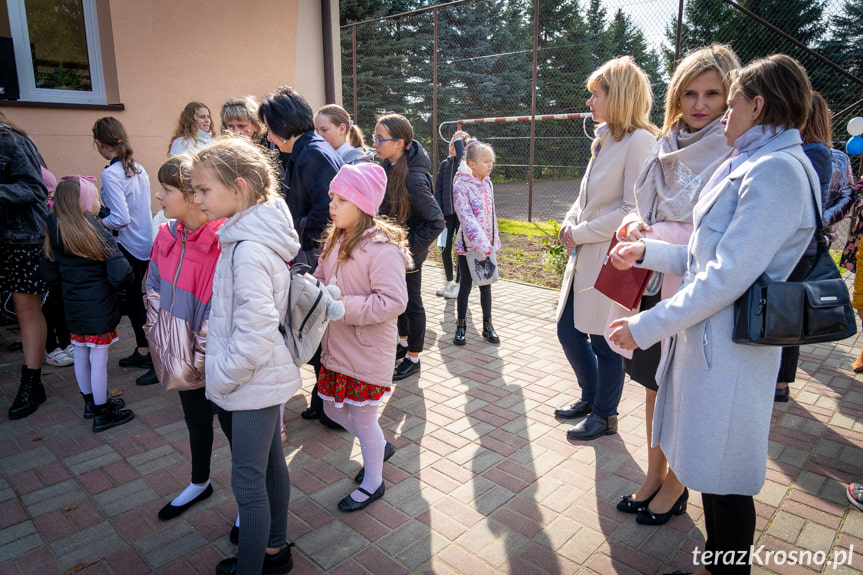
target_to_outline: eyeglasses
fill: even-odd
[[[373,136],[373,140],[375,144],[379,145],[383,143],[384,142],[398,140],[402,138],[387,138],[389,139],[380,138],[378,135],[374,134]]]

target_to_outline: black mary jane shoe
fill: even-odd
[[[158,518],[163,521],[167,521],[176,517],[195,504],[208,498],[213,494],[213,489],[212,484],[208,484],[206,488],[197,496],[190,501],[180,506],[173,506],[170,502],[161,509],[158,513]]]
[[[568,407],[564,407],[555,409],[554,414],[557,417],[568,419],[573,419],[589,415],[592,411],[594,403],[591,401],[580,400]]]
[[[312,408],[308,408],[300,413],[300,417],[305,420],[312,420],[319,419],[321,412],[320,410]]]
[[[787,386],[783,388],[776,388],[775,391],[774,402],[788,402],[790,398],[790,387]]]
[[[646,506],[639,511],[636,517],[637,523],[645,525],[661,525],[667,523],[672,516],[685,513],[689,496],[688,488],[685,487],[683,492],[667,513],[654,513]]]
[[[370,493],[361,487],[357,490],[364,494],[369,498],[361,502],[354,501],[349,494],[338,503],[338,508],[344,512],[352,512],[362,510],[374,501],[381,498],[385,493],[385,485],[383,481],[380,486],[374,493]]]
[[[621,497],[621,501],[617,503],[617,509],[620,511],[634,514],[639,512],[642,508],[647,506],[659,492],[659,489],[644,500],[638,501],[633,499],[631,495],[625,495]]]
[[[392,445],[388,440],[385,445],[383,461],[385,462],[393,456],[396,450],[393,444]],[[358,473],[353,480],[357,483],[361,483],[364,479],[364,466]]]
[[[295,544],[291,543],[285,545],[279,552],[273,555],[265,554],[265,558],[262,567],[261,575],[280,575],[285,574],[291,571],[293,567],[293,562],[291,549]],[[231,557],[221,561],[217,565],[217,575],[236,575],[238,559],[237,557]]]

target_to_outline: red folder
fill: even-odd
[[[594,286],[599,291],[628,310],[636,310],[639,306],[643,293],[652,274],[652,270],[634,267],[623,271],[616,269],[611,262],[607,253]],[[615,235],[610,242],[609,251],[618,243]]]

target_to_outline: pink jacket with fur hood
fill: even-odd
[[[313,275],[327,285],[335,284],[340,288],[345,309],[345,317],[329,323],[322,341],[322,364],[332,371],[355,378],[365,383],[381,386],[391,386],[395,359],[397,335],[397,318],[405,310],[408,298],[405,275],[406,267],[412,263],[408,250],[389,241],[383,233],[370,228],[352,251],[350,260],[337,265],[339,247],[334,248],[325,260],[322,256]]]

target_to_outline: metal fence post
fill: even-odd
[[[529,163],[528,186],[528,222],[532,222],[533,192],[534,168],[535,154],[535,127],[536,105],[537,72],[538,50],[538,22],[539,0],[533,0],[534,9],[533,50],[533,60],[531,102],[530,136]]]
[[[353,96],[353,107],[354,121],[358,123],[357,94],[357,71],[356,48],[357,44],[356,39],[356,24],[352,28],[352,52]]]
[[[437,94],[438,82],[437,78],[438,66],[438,9],[434,7],[433,14],[433,67],[432,122],[432,169],[436,170],[438,165],[437,156],[437,151],[438,101]]]

